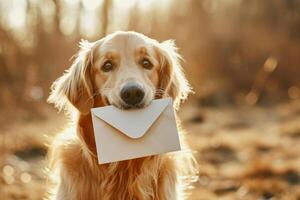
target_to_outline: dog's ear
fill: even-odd
[[[161,43],[155,44],[155,48],[158,53],[159,61],[160,64],[159,81],[158,91],[164,91],[164,95],[170,95],[174,100],[174,106],[177,110],[181,102],[185,100],[190,92],[191,92],[191,88],[183,72],[182,65],[181,67],[180,63],[182,59],[178,52],[177,53],[177,48],[173,40],[168,40]]]
[[[47,102],[52,103],[59,109],[59,111],[63,109],[67,110],[70,103],[76,108],[83,114],[88,114],[94,103],[93,94],[93,86],[91,78],[91,68],[93,60],[93,53],[92,51],[94,44],[83,40],[80,43],[80,50],[77,57],[71,66],[60,78],[55,81],[51,87],[51,92]]]

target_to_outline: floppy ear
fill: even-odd
[[[190,85],[184,75],[180,62],[182,60],[181,56],[177,53],[177,48],[174,41],[168,40],[157,44],[156,49],[158,52],[160,60],[159,84],[158,89],[160,91],[164,91],[165,95],[171,96],[174,100],[174,105],[175,109],[178,109],[181,102],[185,100],[190,92],[192,91]]]
[[[55,81],[51,87],[51,92],[49,97],[47,101],[54,104],[56,108],[60,111],[64,109],[68,110],[70,103],[82,113],[84,114],[88,114],[94,103],[93,94],[94,93],[93,88],[91,77],[92,53],[92,48],[93,44],[82,40],[80,43],[80,50],[77,57],[74,62],[71,66],[60,78]]]

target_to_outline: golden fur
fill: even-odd
[[[179,103],[186,98],[191,89],[185,78],[179,63],[179,58],[173,41],[167,41],[160,43],[141,34],[133,32],[117,32],[91,44],[85,41],[81,42],[81,49],[75,61],[68,71],[53,84],[51,94],[48,101],[53,104],[60,110],[64,108],[71,117],[69,128],[56,136],[49,152],[50,163],[49,168],[51,185],[48,192],[47,199],[68,200],[154,200],[172,200],[184,198],[185,192],[195,175],[194,161],[191,153],[187,148],[181,152],[159,155],[124,161],[101,165],[97,164],[97,155],[91,119],[90,108],[112,104],[118,107],[123,108],[118,96],[121,85],[133,79],[141,83],[146,92],[144,106],[148,104],[155,98],[170,96],[174,98],[174,107],[178,110]],[[106,58],[116,63],[117,68],[109,73],[104,73],[100,69]],[[138,61],[143,57],[147,57],[153,64],[153,69],[149,70],[141,68]],[[183,134],[180,134],[181,141],[184,142]]]

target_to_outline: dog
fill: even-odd
[[[117,31],[95,42],[81,41],[78,55],[71,67],[58,79],[52,85],[48,102],[53,103],[58,110],[65,110],[70,118],[70,123],[68,127],[54,138],[49,151],[49,169],[50,185],[46,199],[65,200],[169,200],[184,199],[187,193],[187,189],[197,173],[194,159],[192,153],[188,149],[175,153],[170,153],[99,165],[97,161],[97,156],[90,109],[94,107],[100,107],[108,105],[113,105],[121,109],[142,108],[147,106],[154,99],[172,97],[174,101],[174,108],[178,109],[181,102],[186,99],[191,89],[189,84],[185,77],[180,64],[181,58],[173,41],[168,40],[161,43],[140,33],[128,31]],[[180,133],[181,144],[184,143],[184,135]]]

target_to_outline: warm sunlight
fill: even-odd
[[[14,200],[69,199],[71,194],[72,200],[99,199],[103,200],[118,199],[164,199],[207,200],[229,199],[264,200],[300,200],[300,67],[299,63],[300,47],[300,0],[110,0],[0,0],[0,200]]]
[[[27,1],[25,0],[13,0],[9,1],[3,1],[3,7],[1,7],[2,15],[3,15],[7,16],[2,20],[4,20],[2,23],[8,26],[10,26],[6,28],[15,29],[19,29],[24,28],[26,21],[26,13]]]

